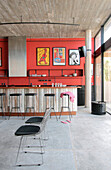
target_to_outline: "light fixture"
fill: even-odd
[[[48,25],[46,24],[53,25],[63,25],[66,26],[64,25],[75,26],[80,26],[80,24],[69,23],[65,23],[53,22],[48,21],[46,22],[28,22],[30,21],[24,22],[22,20],[22,15],[21,17],[21,22],[1,22],[0,25],[18,25],[23,24],[21,25],[31,24],[35,24]]]

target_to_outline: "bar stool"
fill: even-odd
[[[0,108],[2,112],[2,116],[6,117],[5,116],[5,113],[3,109],[3,105],[4,105],[5,105],[5,110],[6,112],[6,93],[0,93],[0,95],[1,103]],[[5,97],[4,103],[5,102],[4,104],[3,103],[3,99]]]
[[[34,97],[38,94],[36,93],[25,93],[26,100],[24,101],[26,101],[26,105],[25,112],[28,112],[29,108],[31,110],[33,110],[33,112],[35,112],[34,101]],[[32,96],[32,104],[33,105],[29,106],[29,101]]]
[[[10,114],[9,114],[9,119],[13,110],[17,110],[18,113],[18,116],[19,116],[19,112],[21,113],[22,116],[21,109],[20,109],[20,96],[23,95],[21,93],[12,93],[9,95],[9,104],[10,104]],[[20,111],[18,112],[18,111]]]
[[[71,120],[72,115],[70,110],[69,103],[69,94],[63,94],[62,101],[61,111],[59,116],[59,120],[60,118],[64,108],[67,108],[69,111],[69,119]],[[64,102],[63,103],[64,99],[64,96],[66,96],[68,101],[67,105],[64,106],[63,104]]]
[[[54,100],[55,94],[53,93],[46,93],[45,95],[44,93],[46,106],[45,112],[48,108],[49,110],[49,106],[47,106],[47,97],[52,97],[52,102],[53,100],[51,108],[54,110],[56,118],[56,120],[58,120],[54,107]],[[51,115],[50,116],[51,118]]]

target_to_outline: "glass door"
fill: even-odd
[[[104,101],[106,101],[106,103],[107,111],[111,112],[111,48],[109,49],[108,50],[104,52]]]
[[[96,64],[95,71],[96,75],[95,73],[96,77],[96,101],[101,101],[101,55],[96,58]]]

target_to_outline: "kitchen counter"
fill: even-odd
[[[72,87],[73,86],[59,87],[17,87],[11,86],[13,87],[0,87],[0,93],[6,93],[6,111],[7,113],[10,106],[9,101],[9,94],[12,93],[20,93],[22,94],[20,98],[21,113],[22,112],[24,112],[26,104],[25,104],[26,102],[25,93],[37,93],[37,95],[35,97],[34,104],[35,108],[35,112],[37,113],[44,112],[46,107],[46,103],[44,95],[46,93],[54,93],[55,95],[55,111],[59,114],[61,110],[62,100],[60,97],[60,95],[62,92],[66,92],[69,91],[73,93],[75,97],[73,104],[70,100],[70,107],[72,114],[76,114],[77,110],[77,88],[81,88],[80,86],[76,86]],[[52,100],[50,98],[48,99],[47,100],[47,104],[51,104]],[[63,114],[68,114],[68,110],[66,109],[65,108]],[[63,104],[66,105],[67,105],[67,99],[65,99]],[[29,98],[29,103],[30,105],[31,101]]]

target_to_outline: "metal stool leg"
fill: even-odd
[[[26,106],[25,113],[29,111],[28,110],[29,108],[32,113],[33,111],[33,117],[35,115],[36,116],[34,104],[34,99],[35,95],[32,94],[32,96],[29,92],[29,96],[27,93],[26,96]],[[32,97],[32,105],[31,106],[27,106],[29,105],[29,102],[27,102],[27,98],[29,98]],[[25,119],[25,114],[24,117]]]
[[[1,97],[1,104],[2,116],[3,118],[3,104],[2,99],[3,101],[2,95]]]
[[[59,116],[59,120],[63,111],[63,97],[62,100],[62,104],[61,111]]]
[[[63,111],[63,107],[61,107],[61,111],[59,116],[59,120]]]
[[[53,98],[53,108],[52,109],[54,110],[56,119],[58,122],[58,120],[54,107],[54,95]]]
[[[69,118],[71,122],[71,120],[72,115],[70,109],[71,108],[68,108],[69,110]]]
[[[9,102],[11,109],[9,111],[9,120],[12,112],[11,100],[11,97],[9,97]]]
[[[69,105],[69,94],[68,96],[68,104],[69,116],[70,121],[71,121],[71,117],[72,117],[71,111]]]
[[[0,108],[2,116],[3,117],[6,119],[6,113],[5,115],[6,109],[6,93],[0,93],[0,101],[1,99],[0,104]],[[5,101],[4,99],[5,97]]]
[[[3,96],[1,96],[1,106],[2,114],[2,118],[4,116],[5,118],[5,114],[3,110]]]
[[[69,94],[68,97],[68,105],[66,106],[63,105],[63,97],[62,100],[62,104],[61,111],[59,116],[59,120],[63,111],[63,108],[67,108],[69,112],[69,119],[71,120],[72,115],[71,112],[69,105]]]
[[[34,97],[36,96],[31,96],[33,97],[32,100],[32,107],[33,111],[33,116],[36,116],[36,114],[34,114],[35,112],[34,101]]]
[[[45,96],[46,97],[45,100],[46,105],[45,103],[46,106],[45,107],[45,113],[47,109],[49,109],[47,106],[47,96]],[[50,113],[50,117],[51,119],[51,115]]]
[[[9,117],[9,119],[13,110],[18,113],[18,118],[20,113],[22,117],[23,116],[21,112],[20,105],[20,95],[22,94],[16,94],[12,93],[14,94],[10,94],[9,99],[10,110]],[[14,107],[12,103],[12,101],[14,103]],[[18,100],[15,100],[15,96],[16,98]],[[16,101],[17,101],[17,102],[16,103]]]
[[[53,109],[55,113],[56,120],[58,121],[58,120],[54,107]]]

